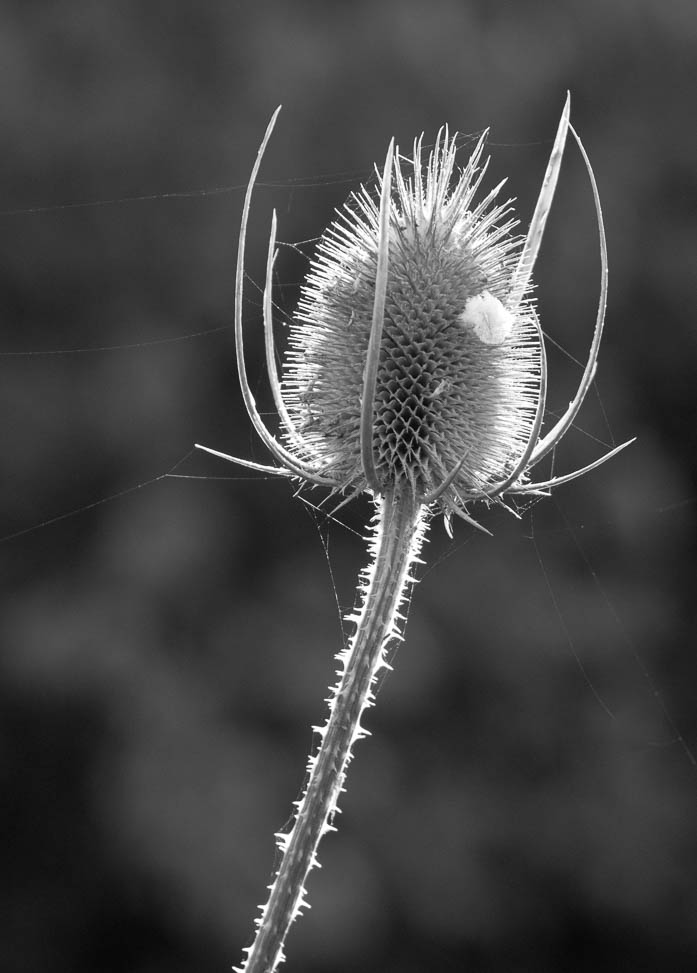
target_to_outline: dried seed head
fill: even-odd
[[[607,294],[607,248],[598,189],[588,155],[569,120],[570,102],[567,96],[533,216],[524,242],[514,235],[509,203],[496,204],[499,185],[477,204],[473,203],[486,167],[480,168],[483,136],[464,170],[455,178],[456,139],[441,131],[423,173],[421,140],[416,141],[411,161],[399,156],[390,142],[377,202],[365,187],[353,196],[321,239],[291,328],[282,381],[277,376],[272,321],[272,278],[276,241],[276,215],[272,217],[263,305],[268,374],[287,445],[275,438],[258,411],[246,371],[242,314],[246,236],[254,184],[280,109],[275,110],[264,135],[246,192],[240,229],[235,291],[235,341],[240,389],[252,424],[278,465],[266,465],[202,446],[198,447],[247,468],[329,488],[332,493],[402,495],[408,490],[415,505],[446,512],[446,527],[453,513],[476,525],[466,510],[469,501],[542,493],[595,469],[634,441],[624,442],[579,470],[530,483],[529,472],[556,447],[575,421],[594,378],[604,323]],[[597,217],[601,263],[599,306],[589,355],[572,401],[543,436],[547,364],[542,333],[529,295],[531,278],[556,186],[568,131],[572,133],[587,169]]]
[[[513,234],[510,204],[496,204],[500,185],[476,205],[473,200],[482,178],[482,139],[463,171],[454,179],[456,139],[441,131],[423,174],[421,141],[415,143],[412,160],[395,156],[395,192],[389,200],[389,255],[384,315],[374,400],[372,446],[375,468],[381,491],[409,487],[418,502],[432,494],[461,463],[452,485],[453,496],[464,501],[503,481],[514,470],[530,439],[538,407],[542,366],[541,333],[529,298],[512,297],[514,271],[519,262],[522,239]],[[366,362],[374,308],[379,242],[379,203],[364,186],[347,203],[321,239],[301,295],[298,313],[292,322],[282,381],[283,396],[293,425],[302,438],[307,461],[348,488],[368,489],[361,459],[360,429]]]

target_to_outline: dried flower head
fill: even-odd
[[[389,199],[388,259],[382,332],[373,399],[370,448],[374,469],[367,473],[362,460],[361,424],[366,364],[372,329],[378,259],[381,243],[379,207],[363,187],[323,236],[302,293],[299,311],[292,324],[282,387],[290,415],[316,466],[350,488],[380,492],[405,487],[419,499],[434,495],[459,463],[459,471],[441,498],[442,505],[475,496],[507,476],[526,447],[535,418],[541,377],[541,341],[537,321],[529,300],[511,306],[510,289],[521,241],[511,234],[510,208],[494,203],[499,186],[474,207],[472,202],[484,171],[478,169],[483,139],[451,190],[457,144],[441,130],[422,179],[422,145],[416,142],[412,159],[395,163],[396,195]]]
[[[409,491],[415,504],[444,512],[448,528],[453,513],[474,524],[466,509],[474,500],[500,501],[505,494],[541,492],[585,473],[616,454],[618,447],[585,468],[541,482],[530,482],[529,472],[559,441],[576,418],[594,376],[605,314],[607,267],[603,221],[595,179],[581,142],[570,124],[568,97],[527,237],[514,234],[511,201],[497,202],[503,182],[477,201],[486,166],[482,161],[485,132],[463,170],[455,172],[457,140],[442,129],[424,167],[422,139],[416,141],[409,159],[390,143],[376,198],[365,186],[352,196],[322,237],[303,288],[299,308],[292,322],[281,380],[277,374],[272,327],[271,281],[276,241],[276,215],[272,220],[264,297],[264,319],[269,377],[283,428],[283,443],[273,436],[260,417],[246,376],[241,318],[245,239],[253,184],[279,110],[272,117],[259,152],[245,199],[237,267],[235,324],[239,382],[254,426],[280,466],[265,466],[215,452],[246,466],[324,486],[349,497],[365,491],[378,496]],[[590,354],[577,392],[564,415],[541,437],[547,379],[544,339],[531,296],[531,277],[557,181],[567,131],[572,130],[589,172],[598,220],[602,269],[599,306]]]

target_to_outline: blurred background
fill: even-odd
[[[6,973],[215,973],[239,962],[273,869],[275,832],[288,819],[342,641],[339,611],[352,607],[369,505],[358,501],[333,521],[292,495],[292,488],[191,451],[195,441],[264,462],[237,390],[231,329],[234,263],[243,189],[270,112],[284,102],[253,205],[245,310],[252,381],[268,405],[262,360],[260,291],[271,210],[277,207],[283,248],[277,267],[278,335],[294,308],[311,244],[395,136],[406,150],[421,131],[430,142],[445,121],[468,139],[490,125],[491,185],[506,174],[524,226],[530,218],[567,88],[572,90],[572,117],[591,155],[603,200],[610,250],[610,303],[597,383],[578,424],[554,457],[557,471],[570,470],[632,435],[639,441],[610,464],[513,517],[502,511],[478,511],[493,539],[458,524],[454,542],[434,523],[403,646],[366,722],[374,736],[358,746],[336,834],[326,840],[308,888],[312,908],[288,937],[288,973],[470,971],[694,970],[697,960],[697,664],[695,657],[696,372],[695,283],[697,12],[689,0],[598,0],[503,3],[486,0],[359,0],[353,3],[93,0],[25,3],[5,1],[0,9],[0,400],[2,614],[0,618],[0,968]],[[589,344],[597,303],[599,260],[591,194],[578,154],[570,143],[539,264],[539,306],[550,344],[550,422],[572,397]]]

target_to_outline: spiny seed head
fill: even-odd
[[[240,388],[252,424],[278,465],[267,465],[200,446],[215,455],[254,470],[328,488],[334,493],[409,496],[416,505],[444,511],[447,528],[453,513],[476,525],[466,510],[470,501],[499,499],[505,495],[540,494],[593,470],[632,442],[625,442],[579,470],[531,482],[528,473],[557,446],[575,421],[594,378],[604,323],[607,294],[607,249],[598,188],[588,156],[569,119],[570,103],[567,97],[525,241],[514,235],[510,203],[496,203],[499,185],[479,202],[475,200],[486,166],[480,167],[483,136],[463,171],[455,172],[456,140],[442,130],[423,169],[421,139],[415,142],[411,160],[401,157],[391,141],[382,176],[378,173],[379,202],[365,186],[350,198],[321,239],[293,319],[281,382],[277,374],[272,319],[272,281],[276,242],[276,214],[272,217],[263,301],[264,331],[269,378],[286,440],[285,446],[268,428],[257,407],[246,371],[242,314],[245,273],[245,245],[253,189],[280,107],[267,125],[245,196],[240,232],[235,287],[235,344]],[[542,332],[530,297],[531,279],[558,179],[567,133],[573,133],[590,180],[597,219],[601,260],[600,295],[590,352],[573,400],[542,436],[547,370]]]
[[[482,178],[482,140],[462,172],[455,174],[456,137],[449,139],[447,129],[440,132],[423,173],[421,140],[416,142],[411,160],[396,155],[394,169],[396,190],[389,199],[389,255],[384,315],[375,388],[372,439],[375,468],[382,492],[407,487],[419,501],[432,492],[461,464],[452,486],[453,495],[466,501],[507,477],[525,449],[535,420],[541,377],[541,335],[530,299],[514,294],[513,279],[523,241],[513,233],[510,203],[496,204],[498,186],[477,204],[474,199]],[[322,237],[302,290],[298,312],[292,322],[281,387],[288,412],[306,450],[307,460],[350,488],[367,488],[361,457],[360,430],[366,362],[374,309],[379,241],[379,206],[381,177],[376,198],[365,186],[352,196]]]

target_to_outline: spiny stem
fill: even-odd
[[[410,490],[384,496],[379,501],[370,548],[374,560],[361,574],[362,606],[350,619],[356,623],[356,631],[348,646],[337,656],[344,667],[330,703],[330,716],[324,727],[318,730],[321,740],[318,752],[309,759],[307,788],[300,802],[293,828],[288,835],[276,835],[283,856],[267,903],[257,924],[256,938],[239,973],[272,973],[283,959],[283,945],[290,925],[305,903],[305,879],[316,860],[316,851],[322,835],[332,828],[331,822],[344,781],[354,742],[367,732],[360,727],[361,713],[374,702],[373,687],[376,674],[386,665],[385,651],[391,641],[400,638],[400,608],[410,582],[409,568],[417,560],[427,525],[427,509],[413,500]]]

